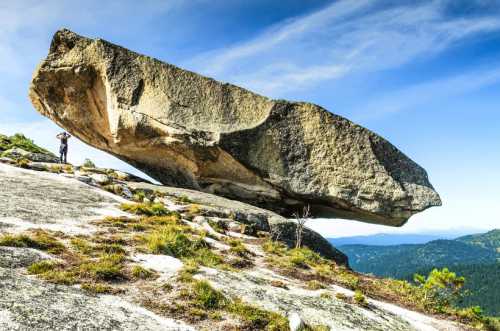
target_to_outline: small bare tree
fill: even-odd
[[[293,214],[296,219],[297,224],[296,229],[296,243],[295,247],[297,248],[301,248],[302,244],[304,228],[305,224],[310,216],[310,205],[305,205],[307,206],[304,206],[301,214],[298,212]]]

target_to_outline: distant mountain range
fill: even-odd
[[[500,315],[500,264],[500,228],[486,233],[463,236],[452,240],[439,239],[420,244],[376,245],[357,244],[341,245],[335,245],[348,256],[350,265],[353,269],[360,272],[369,273],[380,276],[411,280],[416,272],[426,274],[435,267],[446,267],[460,275],[466,277],[466,286],[473,294],[465,300],[469,304],[476,304],[484,307],[489,314]],[[376,242],[382,242],[386,237],[381,235],[372,240]],[[420,239],[424,241],[423,237],[412,237],[404,239]],[[394,237],[388,241],[395,241]]]
[[[433,240],[442,239],[443,237],[437,235],[417,234],[388,234],[382,233],[380,234],[371,235],[363,236],[358,236],[335,238],[328,238],[331,244],[337,247],[347,245],[388,245],[411,244],[421,244],[426,243]]]
[[[333,238],[327,238],[333,246],[353,245],[357,244],[364,245],[389,245],[412,244],[424,244],[431,241],[441,239],[452,239],[472,233],[479,233],[484,231],[478,230],[475,231],[471,229],[468,230],[458,229],[446,231],[434,231],[426,233],[410,233],[406,234],[390,233],[380,233],[372,235],[356,236]]]

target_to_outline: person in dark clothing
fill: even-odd
[[[71,136],[71,135],[65,132],[62,132],[55,137],[60,140],[60,151],[59,149],[60,155],[60,163],[67,163],[68,142],[68,140]]]

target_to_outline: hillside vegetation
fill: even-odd
[[[464,288],[466,295],[454,303],[462,308],[463,307],[475,306],[480,305],[486,315],[495,316],[500,316],[500,263],[481,265],[482,264],[457,265],[452,268],[455,273],[465,278],[466,280]],[[414,272],[404,277],[407,281],[412,281],[414,277]],[[428,269],[423,269],[416,272],[420,274],[427,274],[432,270]]]
[[[476,234],[464,236],[456,239],[456,241],[462,242],[467,244],[476,246],[484,248],[500,253],[500,229],[496,229],[485,233],[480,234]]]
[[[372,273],[379,276],[402,278],[411,273],[424,268],[432,268],[442,266],[446,266],[451,267],[456,265],[473,264],[490,264],[496,262],[498,254],[494,251],[477,246],[473,246],[456,240],[436,240],[426,244],[404,245],[385,246],[351,245],[341,246],[341,250],[349,256],[350,264],[355,270],[366,273]]]
[[[10,136],[0,134],[0,152],[2,152],[14,148],[19,148],[24,150],[28,152],[37,153],[41,153],[45,154],[54,155],[52,153],[44,149],[37,145],[30,139],[24,136],[23,134],[17,133],[17,134]]]
[[[341,250],[348,255],[351,267],[357,271],[374,275],[412,281],[414,273],[427,274],[434,268],[448,267],[459,275],[465,277],[466,281],[464,287],[469,293],[456,304],[460,306],[480,305],[488,315],[500,316],[500,266],[499,262],[500,256],[500,230],[496,229],[482,234],[467,235],[453,240],[437,240],[424,244],[383,246],[361,245],[349,245],[341,246]]]

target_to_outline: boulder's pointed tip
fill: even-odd
[[[51,43],[49,52],[50,54],[55,53],[59,53],[66,52],[71,49],[72,49],[76,41],[82,37],[70,30],[66,28],[62,28],[57,30],[54,35]]]

